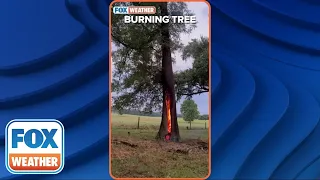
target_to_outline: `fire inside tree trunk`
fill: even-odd
[[[163,99],[162,118],[159,131],[157,135],[157,139],[164,139],[168,141],[172,141],[176,142],[180,141],[180,137],[178,123],[177,118],[176,105],[176,101],[174,85],[174,77],[172,65],[172,61],[170,45],[169,23],[161,23],[162,51],[162,75],[163,95]],[[160,3],[161,16],[168,16],[167,2],[162,2],[164,3]]]

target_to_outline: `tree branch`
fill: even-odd
[[[200,94],[205,93],[210,91],[208,90],[199,90],[199,91],[187,93],[177,93],[178,95],[183,96],[191,96]]]
[[[138,50],[138,48],[136,47],[131,46],[127,44],[121,40],[119,40],[121,39],[117,37],[113,34],[111,34],[112,38],[116,41],[124,46],[124,47],[136,50]]]

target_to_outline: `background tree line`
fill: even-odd
[[[136,110],[128,110],[130,109],[126,110],[126,109],[121,112],[123,113],[118,112],[115,108],[112,108],[112,112],[114,113],[121,114],[125,114],[141,116],[159,117],[163,116],[161,112],[157,112],[147,113]],[[209,120],[209,115],[207,114],[201,114],[203,115],[199,115],[196,119],[201,120]],[[184,117],[181,115],[183,114],[181,114],[176,115],[180,118]]]

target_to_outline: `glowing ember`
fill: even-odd
[[[171,112],[170,108],[171,110],[170,105],[170,95],[169,97],[168,93],[166,93],[166,101],[165,99],[166,104],[166,108],[167,122],[168,134],[172,133],[171,132]],[[170,139],[170,135],[166,135],[169,136]]]
[[[168,141],[170,140],[170,134],[168,134],[165,136],[165,140]]]

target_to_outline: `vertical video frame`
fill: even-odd
[[[210,49],[210,5],[204,1],[129,1],[124,0],[113,2],[110,6],[110,85],[110,173],[113,178],[206,178],[210,175]]]

